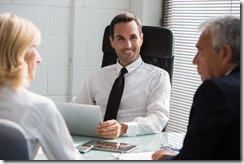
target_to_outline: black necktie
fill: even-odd
[[[120,103],[123,92],[124,86],[124,74],[127,73],[127,69],[126,68],[122,68],[120,72],[120,76],[116,79],[114,83],[111,91],[109,97],[107,106],[106,113],[104,117],[104,121],[110,120],[112,119],[116,119],[118,110]]]

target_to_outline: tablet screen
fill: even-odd
[[[90,141],[89,141],[83,144],[84,145],[94,145],[93,149],[105,150],[109,151],[124,152],[128,152],[132,151],[137,148],[141,146],[139,145],[130,144],[126,143],[118,142],[114,142],[102,140],[92,140]]]

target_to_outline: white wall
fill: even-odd
[[[132,12],[136,15],[141,18],[143,26],[144,25],[150,25],[159,26],[161,21],[162,13],[162,1],[164,0],[132,0],[131,3],[131,8],[130,8]]]
[[[33,91],[49,97],[56,101],[70,101],[72,97],[78,93],[80,89],[91,73],[101,67],[102,55],[102,49],[101,51],[103,31],[106,25],[108,25],[113,17],[119,13],[128,11],[134,13],[142,19],[142,24],[147,25],[159,25],[161,17],[161,0],[0,0],[0,13],[11,12],[25,17],[33,21],[39,28],[43,36],[39,51],[42,57],[43,61],[37,69],[36,78],[32,83],[30,89]]]

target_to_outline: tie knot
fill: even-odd
[[[127,69],[123,67],[120,72],[121,73],[120,76],[122,76],[128,72]]]

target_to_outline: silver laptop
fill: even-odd
[[[99,137],[96,133],[96,129],[99,123],[103,122],[100,107],[97,105],[78,104],[74,103],[60,102],[54,102],[61,113],[66,123],[69,130],[72,135],[77,135],[86,136]]]

